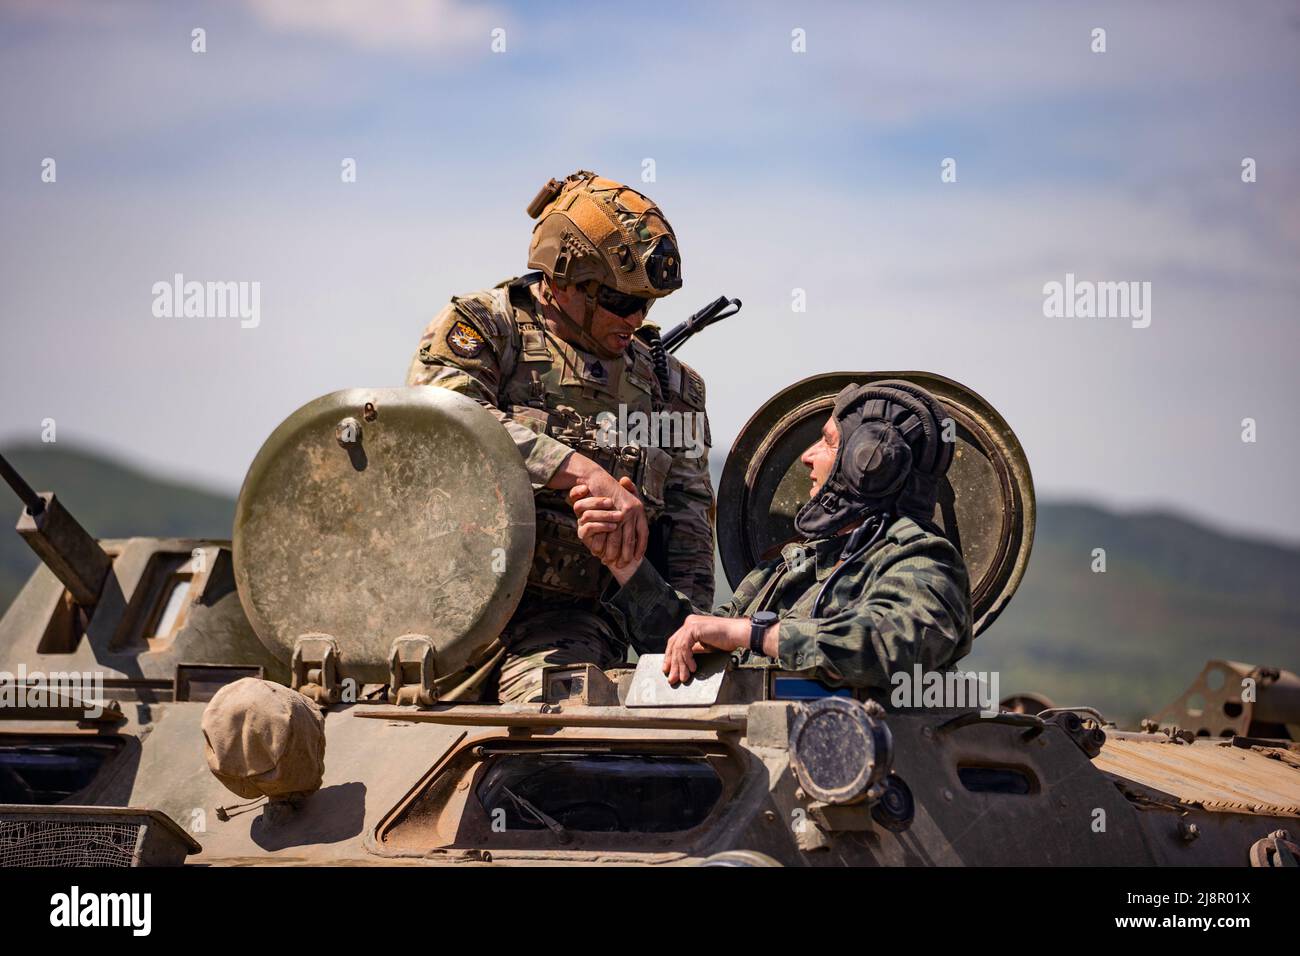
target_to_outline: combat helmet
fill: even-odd
[[[594,282],[627,295],[650,300],[665,296],[681,287],[680,257],[673,229],[654,202],[635,190],[582,169],[561,180],[551,179],[527,207],[528,215],[536,221],[529,250],[528,266],[541,271],[559,285],[581,285]]]

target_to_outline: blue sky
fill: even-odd
[[[1296,331],[1300,251],[1300,6],[1292,3],[520,4],[263,0],[214,4],[22,1],[0,4],[0,322],[0,440],[39,440],[43,419],[55,418],[59,440],[94,446],[161,472],[233,492],[265,435],[296,406],[334,388],[399,382],[425,322],[447,299],[522,272],[530,225],[522,209],[545,180],[584,167],[641,186],[672,219],[684,254],[685,289],[656,307],[655,319],[670,325],[721,292],[746,300],[743,315],[695,339],[680,355],[705,375],[719,454],[761,401],[795,379],[827,370],[928,369],[962,381],[995,404],[1021,436],[1042,496],[1081,496],[1124,508],[1173,508],[1225,527],[1299,541]],[[150,288],[179,271],[189,279],[261,282],[261,323],[253,330],[227,319],[156,319]],[[1153,323],[1043,317],[1043,285],[1069,273],[1091,280],[1152,282]],[[1258,182],[1241,182],[1242,157],[1257,160]],[[357,159],[357,182],[340,182],[343,158]],[[957,182],[939,181],[943,158],[957,160]],[[807,313],[791,312],[792,289],[806,289]],[[207,52],[190,52],[193,28],[206,30]],[[43,158],[57,160],[57,182],[41,182]],[[1258,441],[1239,440],[1245,417],[1257,420]],[[1106,29],[1106,53],[1089,49],[1095,27]],[[805,30],[806,53],[791,51],[791,30]],[[495,28],[505,30],[506,52],[490,50]],[[640,182],[645,158],[655,160],[655,182]]]

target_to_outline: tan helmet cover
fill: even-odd
[[[577,171],[562,181],[550,180],[528,207],[529,215],[538,220],[530,243],[528,267],[539,270],[561,285],[580,284],[593,280],[625,294],[655,298],[662,297],[681,287],[680,255],[672,228],[657,206],[642,193],[588,171]]]
[[[310,793],[320,788],[323,776],[325,743],[324,717],[316,704],[302,694],[284,686],[249,676],[222,687],[211,699],[204,712],[201,725],[205,740],[205,755],[210,771],[228,789],[247,800],[260,797],[280,798]]]

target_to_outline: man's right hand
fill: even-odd
[[[575,451],[568,457],[548,483],[549,488],[570,490],[569,499],[579,517],[579,536],[592,552],[609,568],[636,566],[645,552],[650,535],[644,507],[632,482],[626,478],[619,481],[594,462]],[[583,500],[599,502],[578,513],[576,505]],[[598,515],[587,518],[584,528],[583,515],[592,512]]]
[[[604,540],[613,537],[619,528],[618,521],[621,513],[614,498],[592,495],[586,485],[576,485],[570,492],[569,498],[578,518],[578,536],[588,547],[610,570],[620,585],[625,583],[637,570],[644,555],[644,547],[628,561],[622,561],[622,550],[614,561],[603,556],[609,549]],[[629,478],[623,477],[618,483],[623,491],[635,497],[635,485]]]

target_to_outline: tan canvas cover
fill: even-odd
[[[264,796],[276,798],[313,792],[319,788],[323,777],[325,748],[324,717],[317,705],[299,692],[268,681],[249,677],[222,687],[207,705],[202,720],[206,759],[210,770],[231,792],[248,799]]]

